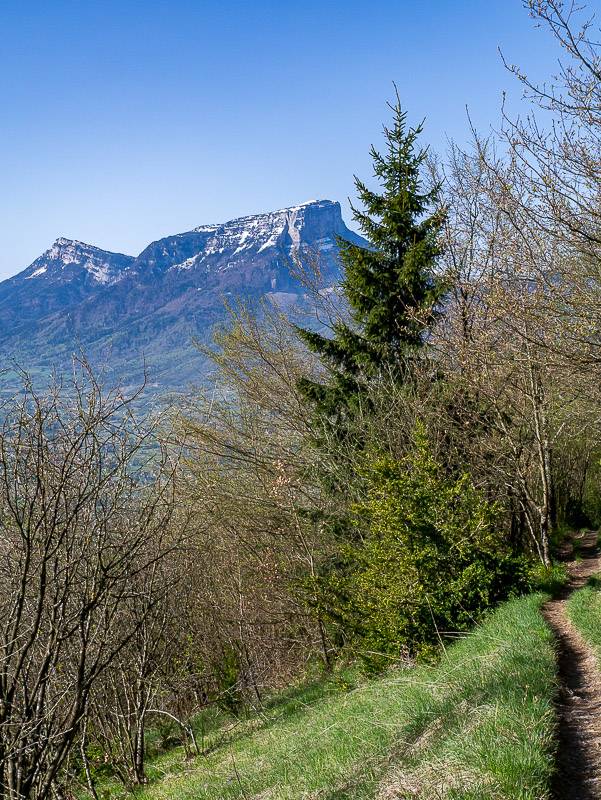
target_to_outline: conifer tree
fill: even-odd
[[[343,289],[349,305],[350,321],[336,323],[331,338],[307,329],[299,329],[299,334],[310,350],[320,355],[330,374],[322,384],[303,378],[300,388],[318,411],[331,418],[338,418],[352,407],[362,393],[365,381],[383,371],[391,372],[398,381],[406,381],[408,366],[425,341],[425,334],[435,318],[436,308],[443,291],[442,281],[434,274],[438,253],[437,236],[442,223],[441,214],[433,209],[436,199],[436,189],[423,188],[421,173],[427,151],[416,146],[423,127],[409,128],[397,94],[396,104],[388,104],[393,112],[393,127],[383,127],[387,149],[381,154],[373,145],[370,152],[380,192],[373,191],[355,175],[357,193],[364,210],[352,206],[354,218],[371,247],[365,248],[343,240],[339,241],[341,258],[344,270]]]

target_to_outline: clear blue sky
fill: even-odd
[[[294,204],[314,197],[344,200],[353,193],[352,174],[370,178],[369,144],[377,141],[394,80],[412,120],[427,118],[426,138],[437,151],[444,148],[447,135],[463,143],[468,137],[465,105],[482,130],[497,122],[502,89],[518,97],[521,92],[499,62],[498,45],[510,59],[543,76],[551,69],[557,53],[548,35],[534,27],[519,0],[311,0],[285,3],[272,0],[28,0],[2,0],[0,7],[0,178],[0,278],[23,269],[59,235],[79,239],[109,249],[136,254],[151,240],[202,224]]]

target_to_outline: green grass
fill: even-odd
[[[567,611],[569,618],[595,652],[598,658],[601,659],[601,576],[590,578],[587,586],[573,593],[567,601]]]
[[[556,685],[552,637],[539,612],[544,595],[531,595],[506,603],[471,634],[448,649],[439,665],[394,671],[379,679],[360,683],[348,691],[313,686],[306,698],[293,691],[280,705],[276,702],[263,714],[238,725],[229,735],[219,731],[209,754],[184,763],[178,750],[156,760],[151,768],[154,782],[139,793],[138,800],[225,800],[229,798],[261,800],[344,800],[414,798],[542,800],[547,797],[553,765],[554,716],[551,701]]]
[[[199,749],[206,755],[218,749],[226,743],[230,744],[279,719],[289,717],[334,694],[342,695],[356,684],[359,673],[358,668],[346,668],[335,673],[328,678],[317,677],[313,680],[295,684],[264,699],[259,714],[251,708],[244,709],[237,717],[215,705],[208,706],[193,719],[191,726]],[[167,775],[171,776],[188,768],[183,747],[165,747],[161,728],[155,727],[148,730],[146,736],[146,773],[150,782],[159,781]],[[116,779],[103,777],[98,791],[100,798],[131,798],[131,793],[125,791],[121,782]],[[182,735],[178,724],[166,724],[164,731],[164,736]],[[82,797],[88,796],[83,792]]]

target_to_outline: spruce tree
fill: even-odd
[[[370,247],[365,248],[343,240],[339,241],[344,277],[342,285],[349,307],[350,321],[335,324],[331,338],[307,329],[299,329],[299,334],[311,351],[320,355],[330,374],[322,384],[303,378],[300,388],[318,411],[333,420],[347,413],[364,390],[367,381],[382,372],[389,372],[401,382],[407,379],[412,360],[425,342],[425,335],[434,320],[443,289],[442,281],[434,273],[439,252],[437,238],[442,222],[441,214],[435,210],[436,189],[423,188],[422,172],[427,151],[416,144],[423,125],[409,129],[397,95],[396,104],[390,106],[393,112],[393,127],[384,127],[386,149],[382,154],[373,145],[370,152],[380,191],[373,191],[355,175],[355,186],[364,211],[352,206],[353,216]]]

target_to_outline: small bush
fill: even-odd
[[[547,567],[539,563],[533,566],[530,572],[531,586],[533,590],[543,592],[555,596],[559,594],[566,585],[569,578],[569,573],[566,565],[562,563],[557,563]]]

